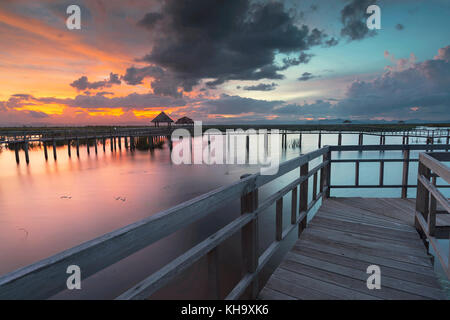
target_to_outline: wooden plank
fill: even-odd
[[[381,255],[377,256],[362,250],[355,250],[342,246],[337,246],[333,247],[318,241],[313,241],[306,239],[302,239],[302,241],[295,244],[292,250],[297,250],[304,247],[326,253],[336,254],[337,255],[364,262],[370,264],[376,264],[387,267],[410,272],[436,281],[432,266],[426,266],[395,260],[390,257],[385,257]]]
[[[308,257],[304,255],[291,252],[289,252],[286,257],[286,261],[292,261],[307,265],[315,268],[338,274],[366,282],[368,276],[365,269],[361,270],[358,270],[354,268],[350,268],[336,264],[331,263],[326,261]],[[407,281],[393,278],[385,275],[382,270],[382,289],[380,290],[370,290],[370,292],[375,291],[380,291],[387,288],[400,291],[417,296],[421,296],[425,298],[436,299],[444,299],[441,289],[428,287]]]
[[[297,299],[293,297],[275,290],[273,290],[267,287],[264,287],[260,292],[258,296],[258,299],[263,300],[297,300]]]
[[[359,270],[364,270],[371,264],[379,265],[382,271],[382,276],[387,275],[393,278],[404,280],[412,282],[429,287],[436,288],[441,288],[435,277],[431,276],[433,270],[427,269],[427,274],[425,275],[418,273],[411,272],[396,268],[384,265],[375,258],[369,263],[356,258],[351,258],[340,255],[335,252],[325,252],[313,249],[307,246],[295,246],[292,251],[295,253],[299,253],[314,258],[330,262]]]
[[[313,278],[305,276],[301,274],[290,271],[283,268],[279,268],[273,273],[274,277],[286,280],[295,285],[300,286],[307,288],[311,290],[317,291],[330,296],[341,299],[348,299],[377,300],[377,297],[366,294],[327,282],[323,281]]]
[[[301,300],[325,300],[336,299],[336,297],[317,291],[306,288],[300,285],[295,284],[290,281],[273,276],[269,280],[266,285],[269,289],[277,290],[283,293]]]

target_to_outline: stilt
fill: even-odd
[[[54,160],[57,160],[56,146],[56,142],[57,141],[53,140],[53,152]]]
[[[153,149],[154,147],[153,138],[152,136],[148,136],[149,146],[150,149]]]
[[[319,131],[318,142],[318,146],[319,150],[321,147],[321,140],[322,138],[321,131]]]
[[[94,144],[95,154],[97,155],[98,154],[97,139],[95,136],[94,140]]]
[[[299,146],[301,149],[302,145],[302,133],[300,133],[299,136]]]
[[[117,150],[116,138],[115,135],[113,139],[114,143],[114,150]]]
[[[121,136],[119,136],[118,139],[118,145],[120,151],[122,147],[121,146]]]
[[[47,146],[45,141],[43,141],[44,153],[45,159],[47,162],[48,158],[48,155]]]
[[[67,144],[68,146],[68,156],[70,159],[71,155],[71,140],[68,140]]]
[[[106,141],[104,137],[102,139],[103,147],[103,151],[106,152]]]
[[[86,142],[87,154],[90,155],[90,150],[89,139],[86,139]]]
[[[338,146],[341,146],[342,144],[342,134],[343,133],[339,132],[338,137]]]
[[[126,135],[124,138],[125,145],[125,149],[128,149],[128,138]]]
[[[113,146],[114,148],[113,143],[113,137],[110,137],[110,148],[112,153],[113,151]]]
[[[25,140],[24,144],[24,148],[25,154],[26,163],[29,164],[29,146],[28,141]]]
[[[77,157],[79,157],[80,156],[79,151],[79,138],[77,138],[76,141],[76,147]]]
[[[20,163],[19,152],[19,147],[18,143],[14,143],[15,151],[15,156],[17,165],[18,164]]]

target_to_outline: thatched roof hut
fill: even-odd
[[[163,112],[162,111],[159,115],[152,120],[150,121],[154,123],[155,123],[155,127],[158,126],[159,128],[159,124],[162,123],[166,123],[169,127],[173,121],[174,122],[168,115]]]
[[[180,125],[194,125],[194,121],[190,118],[185,116],[181,118],[176,121],[175,124]]]

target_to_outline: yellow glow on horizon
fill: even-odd
[[[63,114],[64,110],[66,107],[64,105],[56,104],[47,104],[43,105],[25,105],[21,107],[14,109],[20,111],[27,110],[46,113],[46,114],[51,115],[59,115]]]

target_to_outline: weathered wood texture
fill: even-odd
[[[324,201],[321,207],[290,251],[272,275],[258,296],[261,299],[429,299],[446,299],[433,270],[432,263],[424,245],[414,227],[414,202],[400,199],[332,198]],[[381,272],[381,289],[368,290],[366,282],[369,276],[366,272],[368,265],[379,265]]]

